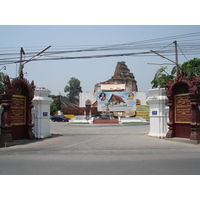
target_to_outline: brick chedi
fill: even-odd
[[[137,83],[133,74],[134,73],[130,73],[130,71],[125,63],[125,62],[121,61],[123,62],[118,62],[115,69],[114,76],[112,76],[112,78],[104,82],[99,83],[95,85],[95,88],[98,87],[99,84],[125,84],[126,90],[129,91],[138,91],[137,84]]]

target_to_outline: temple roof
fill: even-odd
[[[137,83],[133,74],[134,73],[130,73],[130,71],[124,61],[120,62],[118,62],[116,66],[114,74],[111,78],[106,81],[98,83],[94,86],[97,87],[98,85],[115,85],[119,84],[118,85],[122,84],[125,85],[125,88],[123,88],[124,90],[127,89],[130,91],[138,91],[137,87]],[[108,87],[110,86],[106,86]]]
[[[123,102],[121,103],[126,103],[122,98],[116,95],[112,94],[112,95],[109,101],[107,102],[113,101],[113,98],[116,102],[120,103]]]

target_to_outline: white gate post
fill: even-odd
[[[165,89],[163,88],[156,88],[154,89],[150,89],[148,92],[153,96],[148,97],[147,100],[150,106],[150,131],[148,135],[151,136],[162,138],[163,138],[166,136],[167,132],[167,126],[166,105],[168,101],[168,99],[165,94]]]
[[[34,129],[35,133],[34,134],[36,138],[40,139],[45,138],[50,136],[50,104],[54,101],[47,95],[49,95],[51,91],[47,89],[43,88],[36,88],[35,91],[35,95],[33,99],[33,104],[36,109],[35,120],[34,118],[35,125]]]

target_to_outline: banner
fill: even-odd
[[[128,111],[132,110],[132,111],[136,110],[136,92],[131,91],[127,91],[125,92],[103,92],[99,93],[98,98],[98,111]]]
[[[136,116],[141,117],[147,120],[148,122],[150,120],[149,115],[150,110],[150,106],[148,105],[136,105]]]

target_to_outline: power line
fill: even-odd
[[[43,59],[40,59],[41,61],[50,60],[78,59],[102,58],[107,57],[130,56],[156,56],[149,52],[150,49],[158,49],[156,52],[164,54],[165,56],[174,55],[174,49],[168,41],[174,39],[179,39],[178,43],[182,46],[181,51],[184,56],[189,55],[196,54],[200,54],[200,32],[195,33],[191,33],[173,36],[164,37],[160,38],[146,40],[126,43],[119,44],[105,45],[81,45],[59,46],[51,47],[52,50],[46,52]],[[4,65],[8,64],[19,63],[20,58],[19,57],[18,48],[16,53],[16,47],[0,47],[0,65]],[[24,48],[26,51],[26,59],[23,59],[23,62],[25,62],[33,57],[38,51],[38,46],[33,47],[28,47]],[[91,55],[85,55],[78,56],[75,54],[83,54],[84,52]],[[92,55],[95,52],[99,52],[99,55]],[[100,54],[102,52],[108,52],[112,52],[112,53]],[[120,51],[120,53],[114,53],[116,51]],[[72,54],[72,57],[67,55]]]
[[[188,59],[187,58],[183,52],[178,44],[176,45],[178,46],[180,51],[181,51],[183,55],[186,59],[187,61]]]

